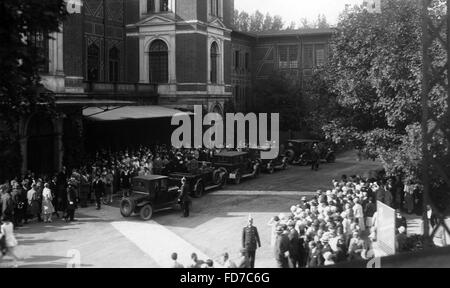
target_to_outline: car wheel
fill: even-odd
[[[151,219],[153,214],[153,209],[151,205],[149,204],[148,204],[141,208],[140,212],[140,216],[142,220],[147,221]]]
[[[295,160],[294,158],[295,156],[295,152],[291,149],[290,149],[286,151],[287,160],[290,164],[291,163]]]
[[[236,178],[234,179],[234,183],[237,185],[241,183],[241,176],[239,171],[236,175]]]
[[[133,213],[134,209],[135,211],[136,204],[134,200],[129,198],[123,198],[120,205],[120,211],[122,216],[125,217],[130,217]]]
[[[196,186],[194,193],[194,197],[197,198],[201,198],[203,196],[204,192],[204,186],[202,182],[199,182]]]

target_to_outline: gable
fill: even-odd
[[[158,15],[154,15],[139,21],[140,22],[136,23],[136,26],[143,26],[162,25],[173,24],[175,23],[173,19],[167,18],[163,16]]]
[[[224,29],[228,29],[227,28],[220,19],[217,18],[215,19],[209,23],[209,24],[218,28]]]

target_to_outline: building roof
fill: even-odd
[[[274,31],[252,32],[246,32],[234,30],[233,33],[239,34],[251,37],[258,38],[270,37],[285,36],[301,36],[316,35],[331,34],[336,30],[333,28],[301,28],[303,29],[288,30]]]
[[[327,34],[331,34],[335,31],[334,30],[333,28],[318,28],[316,29],[305,28],[301,29],[290,30],[274,31],[267,31],[255,33],[257,37],[264,37],[283,36],[303,36],[310,35]]]
[[[147,119],[166,118],[170,118],[176,115],[193,115],[189,112],[183,112],[179,110],[165,107],[161,106],[151,105],[145,106],[138,106],[110,107],[107,109],[96,107],[90,107],[83,109],[83,116],[91,120],[96,121],[115,121],[128,120]]]

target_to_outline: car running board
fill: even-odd
[[[204,188],[206,192],[207,191],[211,190],[221,187],[221,184],[217,184],[217,185],[208,186]]]

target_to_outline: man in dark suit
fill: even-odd
[[[96,204],[97,208],[95,209],[100,210],[101,208],[101,198],[103,197],[105,190],[105,185],[104,183],[99,176],[96,176],[93,184],[93,188],[96,200]]]
[[[277,233],[276,239],[274,247],[274,254],[278,269],[279,268],[289,268],[288,258],[290,255],[289,251],[290,245],[288,236],[284,233],[284,231],[283,227],[279,225],[276,229],[276,233]]]
[[[289,234],[288,232],[289,246],[289,267],[292,268],[298,268],[299,266],[300,242],[299,238],[299,234],[295,228],[295,222],[293,221],[289,221],[288,224]]]
[[[307,261],[307,268],[316,268],[321,267],[324,261],[323,260],[322,255],[319,248],[318,248],[316,243],[312,241],[309,244],[309,253]]]
[[[187,182],[187,180],[184,176],[181,181],[182,184],[180,190],[179,202],[183,211],[183,217],[189,217],[190,210],[189,212],[189,210],[191,202],[189,195],[189,188]]]
[[[253,225],[253,218],[249,217],[247,226],[243,228],[242,237],[242,245],[244,249],[246,249],[247,253],[250,263],[251,268],[254,268],[256,251],[259,246],[260,249],[261,245],[260,239],[257,228]]]
[[[66,210],[66,214],[64,218],[65,218],[66,222],[71,221],[75,221],[74,217],[75,211],[77,207],[76,202],[77,191],[76,190],[76,184],[72,179],[68,184],[66,200],[67,198]]]

